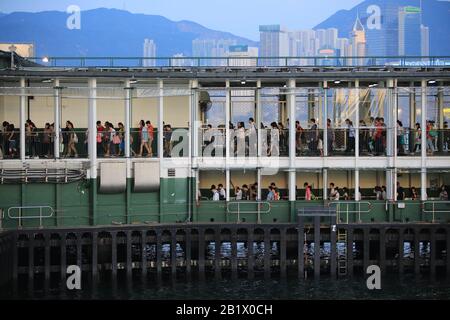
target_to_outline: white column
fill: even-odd
[[[198,85],[198,80],[190,80],[191,99],[189,101],[189,111],[191,116],[189,129],[190,131],[190,138],[191,136],[189,150],[190,154],[194,159],[195,164],[196,159],[199,155],[199,140],[198,113],[198,91],[197,93]]]
[[[199,185],[199,172],[197,162],[198,153],[199,149],[199,136],[198,138],[199,131],[197,118],[198,104],[198,96],[197,92],[198,86],[198,80],[191,80],[189,83],[190,92],[189,107],[190,120],[189,125],[189,155],[190,163],[191,177],[195,177],[195,187],[194,191],[195,193],[193,199],[199,201],[198,195]]]
[[[131,107],[132,89],[130,85],[130,80],[126,80],[124,86],[125,84],[125,124],[124,122],[125,129],[125,133],[124,137],[125,143],[124,142],[125,148],[125,156],[127,159],[131,157],[130,141],[131,119]]]
[[[443,111],[444,105],[444,87],[443,89],[444,83],[442,82],[443,81],[439,82],[438,95],[438,123],[439,129],[443,129],[444,121],[444,115]],[[443,146],[442,140],[441,142],[442,146]]]
[[[322,170],[322,174],[323,192],[323,199],[325,202],[328,198],[328,169],[323,168],[325,169]]]
[[[355,113],[355,126],[354,124],[355,130],[355,163],[354,186],[355,201],[360,201],[359,190],[360,181],[359,176],[359,159],[360,153],[359,144],[359,131],[360,109],[360,97],[359,80],[355,80],[355,91],[356,97],[355,102],[356,106]]]
[[[25,78],[21,77],[20,80],[21,93],[20,100],[20,157],[21,161],[25,161],[25,121],[26,121],[25,117],[26,99],[27,95],[26,97],[25,86],[26,88]]]
[[[392,169],[386,169],[386,188],[388,200],[395,200],[396,188],[396,186],[394,186],[394,181],[393,174],[394,170]]]
[[[259,161],[259,157],[261,157],[262,153],[262,140],[261,142],[262,135],[260,123],[262,122],[261,113],[261,81],[259,80],[257,81],[256,100],[256,115],[255,124],[257,131],[257,147],[258,163]]]
[[[422,80],[421,85],[421,128],[422,132],[421,139],[421,200],[424,201],[427,199],[426,191],[427,183],[426,158],[426,125],[427,109],[426,111],[427,105],[427,97],[426,90],[427,85],[426,80]]]
[[[88,122],[88,128],[89,132],[88,137],[88,144],[90,164],[90,179],[97,179],[97,150],[96,133],[97,135],[96,123],[97,119],[96,88],[97,83],[96,78],[90,78],[88,81],[89,88],[88,109],[89,107]]]
[[[387,110],[384,110],[384,114],[386,119],[386,152],[387,156],[386,169],[386,188],[388,200],[395,200],[396,194],[396,188],[395,183],[393,165],[394,167],[394,158],[396,153],[395,146],[395,139],[396,141],[395,130],[396,124],[394,124],[394,111],[395,107],[393,101],[393,97],[392,88],[393,84],[391,79],[387,79]]]
[[[359,80],[355,80],[355,96],[356,94],[355,101],[356,106],[355,113],[355,122],[354,126],[355,130],[355,154],[356,162],[358,159],[360,154],[359,145],[359,131],[360,111],[360,97]]]
[[[328,157],[328,129],[327,125],[328,115],[328,101],[327,97],[328,93],[328,85],[327,81],[324,81],[323,84],[323,124],[323,151],[324,157]],[[325,187],[326,189],[326,184]]]
[[[398,111],[398,101],[396,85],[394,80],[389,80],[390,84],[392,106],[393,110],[392,109],[393,127],[393,166],[392,164],[393,170],[393,191],[394,191],[393,195],[394,201],[397,201],[397,168],[398,146],[397,135],[398,131],[397,127]]]
[[[393,147],[394,151],[393,155],[394,159],[394,168],[396,165],[396,161],[398,153],[397,150],[398,150],[397,139],[397,124],[398,116],[397,93],[396,89],[394,85],[394,80],[389,80],[390,86],[389,85],[389,89],[391,92],[392,115],[393,141]]]
[[[257,191],[257,197],[258,201],[261,201],[262,196],[261,189],[261,183],[262,179],[261,170],[259,167],[257,170],[257,182],[258,186]]]
[[[60,83],[59,79],[55,79],[54,82],[54,134],[54,159],[58,159],[60,156],[60,117],[61,117],[60,113],[61,109],[60,102],[60,94],[61,92]]]
[[[410,126],[411,128],[415,128],[416,118],[416,108],[415,93],[414,82],[410,82],[409,93],[409,110]]]
[[[296,146],[296,137],[295,122],[296,118],[295,113],[296,104],[295,106],[296,96],[295,90],[296,86],[296,82],[295,79],[288,79],[287,86],[289,91],[287,96],[287,100],[289,112],[289,175],[289,201],[296,201],[296,173],[295,168]]]
[[[158,155],[160,162],[160,170],[162,170],[162,161],[164,152],[163,147],[163,130],[164,108],[164,87],[163,80],[158,80],[158,87],[159,91],[158,106],[159,110],[158,111],[158,132],[157,130],[158,136]]]
[[[360,180],[359,169],[355,169],[354,179],[355,191],[354,190],[355,196],[355,201],[361,201],[359,192],[360,184]]]
[[[230,201],[230,191],[231,181],[230,172],[229,168],[226,168],[226,181],[225,185],[226,191],[226,201]]]
[[[228,79],[226,82],[226,92],[225,115],[225,134],[226,148],[225,153],[226,159],[225,157],[226,179],[226,201],[230,201],[230,185],[231,183],[229,166],[230,154],[230,147],[231,143],[230,134],[229,124],[231,117],[230,111],[231,103],[231,99],[230,82]]]
[[[229,124],[231,117],[230,111],[231,101],[230,81],[228,79],[226,82],[226,92],[225,113],[225,132],[226,148],[225,152],[226,160],[226,165],[228,166],[229,159],[230,155],[230,133]]]

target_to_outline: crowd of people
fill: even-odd
[[[380,156],[386,154],[387,142],[387,128],[384,117],[370,117],[368,124],[363,120],[359,120],[359,149],[361,155]],[[324,156],[324,145],[323,130],[319,128],[315,118],[308,120],[308,128],[303,128],[298,120],[295,124],[296,136],[295,140],[296,150],[296,156]],[[355,153],[356,131],[352,120],[346,119],[343,127],[333,128],[331,119],[327,119],[327,152],[329,156],[338,155],[351,155]],[[262,138],[261,144],[263,156],[289,156],[289,118],[286,125],[280,122],[272,122],[268,127],[261,122]],[[247,127],[243,121],[236,124],[229,123],[233,150],[232,155],[257,155],[257,128],[253,118],[249,118]],[[402,122],[397,120],[397,155],[415,154],[421,150],[421,124],[416,123],[414,129],[404,128]],[[436,129],[435,122],[430,120],[427,124],[426,133],[427,154],[432,156],[435,151],[448,152],[450,145],[450,129],[445,121],[441,133]],[[203,130],[203,149],[212,144],[212,153],[225,147],[225,125],[220,125],[214,128],[208,123]]]
[[[245,184],[241,186],[232,186],[234,190],[234,195],[231,199],[240,201],[243,200],[258,200],[258,185],[256,182],[249,186]],[[346,187],[339,188],[334,182],[329,183],[328,196],[328,201],[346,201],[355,200],[354,194],[351,194],[348,188]],[[408,192],[401,186],[400,182],[397,182],[397,200],[420,200],[417,190],[413,185]],[[275,201],[282,200],[283,198],[279,189],[273,181],[267,188],[266,194],[264,198],[267,201]],[[211,193],[211,200],[216,201],[226,200],[226,191],[222,183],[217,185],[212,185],[210,189]],[[373,196],[365,195],[365,198],[379,200],[389,200],[387,194],[386,186],[375,186],[373,190]],[[304,200],[309,201],[318,200],[318,197],[313,193],[312,186],[306,181],[303,186],[305,191]],[[438,199],[444,201],[449,201],[449,195],[448,186],[442,184]],[[361,187],[358,191],[360,200],[364,198],[361,193]]]
[[[27,120],[25,124],[25,150],[26,158],[54,158],[54,141],[56,134],[54,123],[45,123],[44,128],[40,130],[32,120]],[[125,128],[123,123],[119,122],[116,127],[111,121],[100,122],[102,121],[96,121],[96,148],[98,157],[116,157],[124,156],[125,152]],[[60,131],[59,135],[60,143],[60,158],[79,157],[79,153],[86,155],[88,154],[89,130],[77,130],[72,121],[68,120]],[[151,158],[154,154],[152,145],[154,140],[155,130],[150,121],[141,120],[138,125],[138,132],[130,134],[130,151],[132,156],[140,157],[145,156]],[[0,158],[18,158],[20,147],[20,130],[12,123],[4,121],[0,129]],[[163,140],[164,156],[170,157],[173,145],[172,136],[172,128],[170,124],[164,124],[163,131]],[[137,147],[135,151],[133,147],[134,136],[137,138]]]
[[[258,183],[256,182],[250,185],[244,184],[241,186],[233,186],[234,190],[234,200],[250,200],[254,201],[258,200]],[[216,188],[216,185],[212,185],[210,189],[212,195],[211,200],[215,201],[219,201],[226,200],[226,191],[224,188],[223,184],[219,183]]]
[[[344,127],[333,128],[331,119],[327,119],[327,146],[324,146],[323,130],[318,127],[317,121],[313,118],[308,121],[308,128],[304,129],[299,121],[295,121],[295,136],[296,156],[323,156],[325,147],[329,156],[338,155],[351,155],[355,153],[356,131],[352,120],[346,118]],[[27,158],[51,158],[54,154],[54,140],[56,132],[53,123],[46,123],[42,129],[37,128],[33,121],[27,120],[25,124],[25,145]],[[368,124],[363,120],[359,120],[359,146],[360,154],[379,156],[385,154],[387,145],[387,128],[383,117],[371,118]],[[125,129],[123,123],[119,122],[116,127],[112,122],[105,122],[97,121],[97,156],[104,157],[124,156],[125,150]],[[289,118],[286,125],[280,122],[273,122],[268,126],[261,123],[259,127],[262,132],[261,138],[262,156],[289,156]],[[253,118],[249,118],[247,124],[239,122],[235,125],[230,122],[229,127],[231,134],[232,150],[231,154],[235,156],[257,156],[258,138],[257,126]],[[65,126],[60,131],[61,151],[61,157],[78,157],[80,151],[87,155],[88,131],[76,130],[74,124],[70,121],[66,121]],[[414,128],[405,128],[400,120],[397,120],[396,141],[398,155],[419,155],[422,147],[422,129],[420,123],[416,123]],[[138,125],[138,132],[130,135],[131,156],[153,157],[153,143],[156,131],[150,121],[141,120]],[[449,152],[450,142],[450,130],[446,121],[443,124],[443,128],[438,130],[434,121],[426,121],[426,129],[425,134],[427,155],[433,155],[436,151],[443,152]],[[8,158],[18,157],[20,130],[12,123],[4,121],[1,128],[0,141],[1,156]],[[209,123],[202,131],[202,136],[204,152],[207,147],[211,145],[211,156],[224,155],[225,141],[225,125],[220,125],[214,128]],[[170,124],[163,124],[163,151],[165,157],[170,157],[174,143],[172,136],[173,130]],[[137,140],[136,151],[133,147],[133,140]],[[84,135],[84,149],[82,139]]]

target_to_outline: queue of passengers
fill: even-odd
[[[249,185],[245,184],[241,186],[234,186],[234,200],[250,200],[254,201],[258,200],[258,193],[257,195],[258,186],[257,182]],[[219,201],[226,200],[226,191],[221,183],[217,185],[212,185],[210,189],[212,195],[211,199],[214,201]]]
[[[54,155],[54,141],[56,133],[53,123],[46,123],[43,130],[37,128],[33,121],[27,120],[25,124],[25,142],[26,158],[52,158]],[[109,121],[104,122],[96,121],[96,128],[97,156],[102,157],[107,157],[124,156],[125,152],[125,128],[122,122],[119,122],[116,127]],[[83,153],[88,154],[88,143],[89,131],[82,132],[76,129],[72,121],[66,121],[65,126],[60,130],[61,154],[61,158],[79,157],[77,146],[85,152]],[[0,158],[17,158],[19,155],[19,148],[20,130],[11,123],[4,121],[0,130]],[[132,148],[133,140],[133,135],[130,134],[130,149],[131,155],[139,157],[144,156],[149,157],[153,156],[152,146],[154,138],[154,129],[150,121],[141,120],[139,123],[138,140],[138,149],[136,153]],[[173,144],[172,140],[172,129],[170,124],[164,124],[163,133],[163,147],[165,156],[170,156]],[[78,136],[84,132],[84,141]]]
[[[379,156],[385,154],[387,143],[387,128],[383,117],[370,117],[368,124],[363,120],[359,120],[359,147],[360,153],[372,156]],[[308,128],[304,129],[297,120],[295,124],[296,136],[296,156],[323,156],[324,147],[323,130],[319,130],[316,120],[312,118],[308,123]],[[346,119],[344,128],[333,128],[331,119],[327,119],[327,147],[328,155],[332,156],[336,151],[343,151],[338,145],[344,145],[345,154],[350,155],[355,152],[356,130],[352,120]],[[263,137],[262,148],[267,152],[267,156],[287,155],[289,142],[289,118],[285,127],[281,122],[272,122],[269,127],[261,123],[260,128],[267,134]],[[230,122],[229,127],[234,133],[233,139],[234,155],[239,154],[239,146],[244,146],[245,155],[256,153],[257,137],[256,125],[253,118],[249,118],[247,128],[244,122],[238,122],[236,126]],[[398,155],[414,154],[420,151],[422,133],[420,124],[416,123],[414,129],[404,128],[402,122],[397,120],[397,151]],[[435,121],[427,121],[426,136],[427,154],[431,155],[437,150],[448,152],[450,145],[450,130],[447,122],[444,122],[440,145],[438,149],[438,131],[435,127]],[[205,147],[211,144],[216,148],[225,148],[225,125],[220,125],[215,129],[208,123],[203,133],[203,143]],[[340,144],[337,140],[337,133],[340,133]],[[407,152],[409,145],[413,149]],[[342,141],[345,134],[345,145]],[[414,143],[409,142],[414,138]]]

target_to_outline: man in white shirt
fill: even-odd
[[[213,195],[212,198],[213,201],[219,201],[219,194],[218,190],[217,190],[215,185],[212,185],[211,187],[211,191]]]
[[[226,193],[225,189],[224,189],[222,184],[219,184],[218,187],[219,200],[226,200]]]

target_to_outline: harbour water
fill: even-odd
[[[264,250],[263,243],[255,244],[255,279],[248,279],[244,270],[240,270],[237,278],[232,278],[229,272],[222,270],[220,278],[215,277],[214,271],[207,268],[203,278],[194,272],[190,278],[181,272],[177,273],[177,277],[173,278],[168,270],[164,270],[160,278],[155,273],[149,271],[147,277],[142,277],[139,270],[134,270],[131,278],[126,277],[126,270],[118,270],[117,279],[113,280],[110,272],[103,272],[95,286],[89,273],[82,273],[82,290],[68,291],[58,273],[52,275],[49,282],[45,282],[43,274],[36,274],[31,286],[28,277],[20,277],[15,291],[12,286],[0,288],[0,299],[61,299],[65,300],[118,299],[124,300],[161,299],[211,299],[216,300],[231,299],[235,300],[248,299],[328,299],[332,300],[341,299],[450,299],[450,280],[439,276],[405,274],[402,278],[397,275],[383,275],[381,281],[381,290],[368,290],[366,283],[366,275],[357,275],[347,278],[333,279],[325,275],[318,279],[314,279],[312,274],[307,280],[295,278],[295,269],[285,278],[281,278],[275,267],[270,279],[265,278],[262,272],[258,272],[258,261],[263,260]],[[220,248],[222,260],[226,260],[231,253],[230,243],[223,243]],[[206,257],[212,260],[215,254],[215,245],[212,241],[206,248]],[[163,246],[162,254],[163,262],[170,262],[170,247]],[[245,260],[247,252],[245,246],[238,244],[238,259]],[[277,243],[273,243],[270,248],[271,259],[279,256],[279,247]],[[309,245],[305,247],[306,261],[312,260],[314,246]],[[323,245],[320,252],[326,259],[329,255],[329,245]],[[154,247],[149,246],[146,251],[150,260],[155,254]],[[420,254],[426,257],[429,253],[429,248],[421,246]],[[183,249],[177,246],[177,258],[183,259]],[[405,246],[404,257],[408,258],[411,254],[409,246]],[[354,247],[354,255],[359,254]],[[338,247],[338,252],[342,249]]]
[[[302,300],[319,299],[331,300],[342,299],[376,299],[450,299],[450,281],[445,279],[432,279],[428,277],[416,278],[412,276],[405,276],[402,280],[394,276],[382,277],[381,290],[369,290],[366,285],[366,279],[362,277],[334,280],[323,276],[320,280],[309,279],[305,281],[294,278],[265,280],[261,279],[250,280],[246,279],[208,279],[204,281],[196,280],[191,281],[166,279],[158,282],[150,278],[144,280],[138,277],[130,281],[119,276],[116,283],[104,279],[95,286],[87,281],[83,281],[81,290],[69,291],[58,286],[48,289],[36,286],[33,291],[19,290],[15,296],[10,288],[0,289],[0,299],[60,299],[65,300],[118,299],[122,300],[183,299],[233,300],[266,299],[298,299]]]

